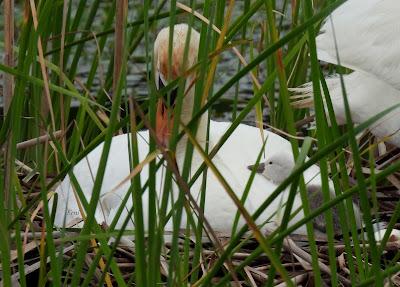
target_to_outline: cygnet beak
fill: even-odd
[[[252,171],[255,168],[256,173],[263,173],[265,169],[265,163],[259,163],[257,167],[257,165],[249,165],[247,168]]]

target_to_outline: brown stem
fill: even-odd
[[[4,41],[5,47],[4,60],[4,64],[13,68],[14,64],[13,48],[14,40],[14,0],[5,0],[3,6],[4,4]],[[12,133],[10,128],[6,145],[5,152],[5,167],[4,190],[3,188],[4,195],[3,199],[4,201],[4,205],[3,207],[7,210],[11,210],[12,206],[10,200],[10,190],[12,178],[12,173],[11,171],[13,166],[12,145]],[[6,73],[4,76],[3,99],[4,99],[4,115],[6,115],[9,109],[13,96],[13,76]]]

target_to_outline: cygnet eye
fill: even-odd
[[[269,163],[271,166],[273,162],[271,161],[269,161]]]

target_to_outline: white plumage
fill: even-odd
[[[349,0],[334,11],[321,28],[321,33],[317,38],[318,55],[319,59],[327,62],[337,64],[337,60],[336,51],[338,52],[341,65],[357,71],[363,71],[370,74],[396,88],[400,90],[400,23],[397,18],[400,13],[400,2],[396,0]],[[337,45],[337,50],[335,44],[335,38]]]
[[[281,184],[292,172],[295,166],[295,164],[292,153],[287,150],[281,150],[267,156],[265,162],[261,163],[257,170],[261,175],[277,184]],[[307,197],[308,195],[310,209],[313,210],[321,206],[324,202],[322,190],[321,176],[315,176],[315,172],[312,170],[306,170],[304,173],[304,177],[306,185]],[[324,215],[320,214],[317,218],[314,219],[314,227],[318,230],[324,232],[326,224]],[[335,208],[332,210],[333,214],[333,219],[334,231],[338,234],[342,232],[342,228],[340,226],[338,210]],[[353,208],[356,222],[358,228],[362,227],[362,217],[359,209],[357,205],[353,204]],[[333,198],[336,196],[333,188],[333,183],[329,180],[329,185],[330,197]],[[288,198],[282,198],[282,202],[286,203]]]
[[[263,144],[257,128],[244,125],[240,125],[213,159],[214,163],[233,189],[238,197],[242,195],[251,172],[246,168],[247,164],[255,162]],[[128,151],[128,134],[113,137],[101,192],[101,199],[96,212],[96,219],[98,223],[105,222],[110,225],[116,210],[120,205],[121,200],[125,195],[130,185],[130,180],[113,192],[110,192],[130,174]],[[225,234],[230,234],[237,208],[213,173],[208,170],[205,216],[215,231]],[[81,217],[77,204],[74,198],[73,191],[68,175],[58,188],[59,199],[55,222],[55,226],[63,226],[64,214],[66,214],[66,223],[72,222]],[[96,176],[99,160],[102,152],[103,144],[101,144],[76,165],[73,171],[88,201],[94,184],[90,173]],[[258,207],[277,186],[273,183],[260,176],[256,176],[245,205],[249,212],[254,212]],[[291,149],[288,141],[273,133],[266,131],[264,136],[268,137],[266,147],[267,154],[274,154],[283,149]],[[210,140],[211,148],[230,125],[229,123],[210,121]],[[144,160],[148,153],[148,131],[141,131],[138,137],[138,144],[140,161]],[[258,221],[260,224],[269,218],[280,206],[279,200],[275,200]],[[157,182],[157,196],[161,201],[161,196],[164,173],[161,168],[156,174]],[[198,200],[202,181],[201,176],[191,188],[192,196]],[[144,221],[146,226],[148,221],[147,213],[148,199],[148,189],[143,194]],[[203,161],[196,151],[193,158],[192,175]],[[119,221],[117,228],[121,225],[128,211],[133,204],[130,198]],[[309,179],[314,177],[319,171],[318,167],[314,166],[307,173],[306,177]],[[141,172],[142,185],[149,177],[147,165]],[[173,198],[176,200],[179,188],[174,184]],[[172,221],[166,225],[166,231],[172,231]],[[301,205],[301,199],[296,198],[295,209]],[[186,215],[182,219],[182,228],[186,227]],[[303,215],[299,214],[294,221],[301,219]],[[300,229],[299,233],[305,233],[305,229]],[[129,228],[134,227],[130,221]],[[170,200],[170,209],[173,200]],[[178,162],[183,158],[177,158]],[[240,224],[244,224],[243,219]]]
[[[295,165],[292,154],[286,150],[281,150],[268,155],[264,163],[263,161],[258,168],[258,173],[277,184],[282,183],[291,173]],[[315,175],[316,170],[311,169],[305,171],[304,175],[306,186],[307,195],[309,199],[309,205],[311,210],[314,210],[321,206],[324,202],[322,192],[322,187],[321,178]],[[373,224],[375,240],[381,241],[386,231],[386,223],[377,222]],[[326,232],[326,223],[324,214],[321,214],[315,218],[314,217],[313,223],[316,231]],[[338,210],[335,208],[332,209],[334,233],[341,234],[343,230],[340,223]],[[353,209],[356,222],[357,228],[363,227],[362,214],[358,206],[353,202]],[[392,229],[390,235],[390,241],[397,241],[400,237],[400,231],[396,229]],[[331,199],[336,196],[334,192],[333,183],[329,180]],[[287,191],[281,197],[281,202],[286,204],[287,198]]]
[[[343,76],[352,116],[354,122],[359,123],[363,122],[380,112],[395,105],[400,103],[400,33],[400,24],[398,17],[400,10],[400,2],[396,0],[349,0],[334,11],[321,28],[321,33],[317,38],[318,59],[338,65],[337,54],[341,65],[354,70],[351,74]],[[400,147],[400,109],[395,109],[370,127],[371,132],[379,138],[396,145]],[[338,123],[345,124],[343,93],[339,77],[337,75],[326,79]],[[312,85],[309,83],[300,88],[292,89],[298,94],[312,97]]]
[[[245,166],[256,161],[264,142],[260,135],[260,129],[240,124],[219,151],[212,161],[229,184],[237,196],[241,198],[251,173]],[[96,222],[110,224],[114,218],[117,210],[121,204],[121,200],[126,194],[130,185],[130,180],[112,192],[130,173],[127,134],[113,137],[103,183],[101,189],[101,196],[96,213]],[[207,220],[215,231],[227,235],[231,233],[235,216],[238,209],[214,173],[209,170],[207,174],[206,201],[204,213]],[[56,191],[59,195],[59,201],[54,224],[61,227],[81,217],[71,186],[70,178],[67,176]],[[88,201],[93,188],[93,179],[96,175],[103,147],[102,143],[74,167],[73,171]],[[252,184],[245,206],[251,215],[276,188],[275,184],[260,176],[256,176]],[[179,75],[182,58],[179,53],[184,45],[188,31],[192,31],[191,41],[197,42],[199,36],[197,32],[189,29],[187,25],[175,25],[174,30],[173,65],[172,75]],[[166,67],[169,38],[169,29],[163,29],[159,34],[155,43],[155,55],[157,71],[154,75],[162,75],[160,85],[168,78],[162,70]],[[267,139],[265,153],[269,155],[282,150],[291,150],[290,142],[271,132],[265,130],[264,135]],[[190,121],[193,107],[194,89],[190,87],[191,77],[186,80],[186,92],[181,119],[185,125]],[[231,124],[211,121],[210,125],[209,144],[211,150]],[[148,131],[138,132],[138,149],[140,161],[144,160],[148,154]],[[280,208],[279,199],[275,200],[264,212],[256,222],[260,224],[267,220],[274,222],[275,217],[274,213]],[[199,125],[196,139],[203,146],[205,146],[208,114],[204,114],[199,121]],[[183,137],[177,146],[176,159],[179,170],[182,171],[187,138]],[[167,118],[165,112],[159,116],[160,140],[164,142],[167,138],[169,125],[162,122]],[[191,168],[191,176],[203,162],[201,155],[196,150],[193,156]],[[148,222],[148,190],[144,190],[143,196],[144,222],[146,227]],[[162,194],[163,172],[161,168],[156,174],[157,184],[157,195],[160,200]],[[191,188],[191,194],[198,201],[202,182],[201,176]],[[195,64],[197,59],[197,47],[192,44],[188,59],[188,66]],[[122,216],[118,220],[117,229],[121,225],[133,203],[129,199]],[[169,210],[177,198],[179,189],[174,183],[172,196],[170,196]],[[143,184],[149,177],[148,168],[146,165],[140,175]],[[308,171],[311,177],[320,171],[317,166],[312,166]],[[296,196],[294,210],[301,206],[301,200]],[[187,217],[183,214],[181,227],[185,229]],[[166,224],[166,231],[172,231],[172,221]],[[293,223],[304,217],[299,213],[292,221]],[[297,232],[305,234],[307,230],[303,226]],[[133,221],[129,221],[128,230],[134,227]],[[244,225],[245,221],[242,217],[238,226]],[[276,226],[269,224],[269,228]]]

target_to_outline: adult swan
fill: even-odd
[[[352,74],[343,75],[348,101],[354,123],[361,123],[400,102],[400,54],[399,50],[400,42],[398,17],[400,10],[400,2],[396,0],[348,0],[333,12],[330,17],[321,28],[321,33],[316,39],[318,59],[333,64],[339,64],[353,70]],[[371,126],[370,130],[379,140],[383,140],[400,147],[400,112],[398,108],[387,114]],[[334,75],[325,79],[326,81],[338,124],[345,124],[346,120],[343,93],[340,75]],[[303,97],[302,103],[312,103],[313,97],[312,83],[308,83],[301,87],[292,90]]]
[[[246,167],[250,163],[255,162],[264,142],[257,128],[241,124],[237,128],[218,152],[212,161],[239,198],[242,196],[251,173]],[[105,222],[109,224],[113,218],[117,209],[130,186],[129,180],[115,189],[130,173],[128,134],[113,137],[101,191],[101,198],[95,215],[98,223]],[[154,47],[154,54],[155,80],[158,86],[167,84],[168,63],[172,63],[170,73],[172,81],[182,75],[183,58],[187,36],[191,32],[186,67],[191,67],[196,64],[200,34],[185,24],[174,25],[173,38],[172,58],[169,62],[168,49],[170,32],[168,28],[161,30],[157,37]],[[207,174],[206,194],[204,214],[214,231],[222,233],[230,234],[236,213],[238,209],[213,172],[209,170]],[[59,197],[55,220],[55,226],[70,226],[78,221],[81,217],[71,184],[70,179],[67,175],[57,190]],[[88,201],[89,200],[103,147],[102,143],[74,167],[73,172]],[[253,213],[258,207],[275,189],[276,185],[258,174],[252,184],[245,206],[249,213]],[[160,100],[158,104],[156,130],[159,141],[166,144],[170,133],[170,122],[172,113]],[[186,125],[191,119],[194,102],[194,88],[195,74],[190,74],[186,79],[181,118],[181,122]],[[263,135],[267,138],[265,150],[268,155],[283,149],[291,151],[291,147],[288,141],[277,135],[265,130]],[[211,121],[209,127],[209,142],[210,150],[219,140],[230,125],[229,123]],[[149,137],[149,131],[142,131],[138,133],[138,144],[139,160],[143,161],[149,153],[148,143]],[[208,116],[206,112],[200,119],[196,137],[203,149],[205,145],[207,133]],[[178,170],[182,171],[187,139],[183,137],[179,142],[176,149],[176,158]],[[274,221],[274,213],[280,206],[281,199],[279,196],[259,219],[257,223],[263,222],[271,217]],[[203,162],[201,155],[195,150],[192,160],[191,169],[192,176]],[[162,196],[163,173],[161,167],[156,174],[156,182],[158,201]],[[194,199],[199,200],[202,181],[201,177],[191,186],[190,191]],[[142,195],[144,222],[146,227],[148,220],[148,189]],[[178,186],[173,186],[173,191],[170,197],[169,208],[180,192]],[[148,179],[150,173],[146,165],[140,173],[142,183]],[[305,177],[310,179],[320,170],[315,166],[306,172]],[[293,210],[297,209],[301,204],[300,198],[296,198]],[[171,220],[165,226],[166,231],[172,231],[172,224]],[[186,227],[187,219],[184,213],[182,219],[182,228]],[[303,216],[299,213],[292,221],[296,221]],[[131,198],[125,206],[132,206]],[[300,228],[298,232],[305,233],[305,228]],[[124,216],[120,217],[118,225],[122,222]],[[245,224],[243,217],[239,224]],[[133,221],[129,227],[134,227]]]

